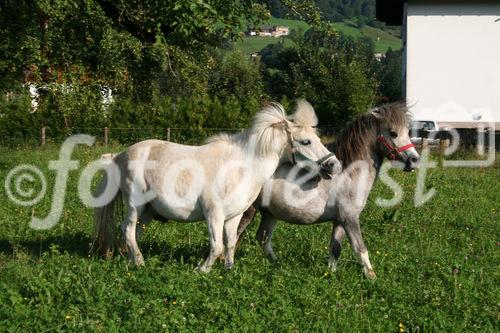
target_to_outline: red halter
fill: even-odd
[[[390,160],[395,160],[398,155],[402,152],[415,147],[415,145],[411,143],[398,148],[391,142],[386,139],[382,134],[377,137],[377,141],[382,143],[388,150],[389,152],[387,156]]]

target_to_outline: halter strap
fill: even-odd
[[[291,146],[292,160],[293,165],[297,164],[296,158],[297,150],[295,142],[293,136],[291,132],[285,124],[285,131],[286,131],[290,146]],[[284,120],[283,123],[285,122]]]
[[[326,155],[320,159],[316,161],[317,164],[321,164],[332,157],[336,156],[335,155],[334,153],[330,153]]]
[[[327,160],[335,155],[334,153],[330,153],[321,158],[316,161],[312,160],[308,157],[300,152],[297,148],[298,145],[294,139],[292,133],[287,128],[286,130],[291,147],[292,157],[292,162],[295,166],[297,163],[297,158],[299,157],[304,161],[308,161],[320,165]]]
[[[411,143],[403,146],[401,147],[396,147],[392,142],[392,140],[390,141],[385,138],[381,133],[377,138],[377,141],[380,142],[388,149],[389,153],[387,156],[390,160],[395,160],[396,158],[399,154],[400,153],[415,147],[415,145]]]

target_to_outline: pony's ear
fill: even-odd
[[[370,112],[375,118],[380,119],[382,118],[382,116],[379,108],[377,107],[376,107],[372,109],[371,108]]]
[[[294,122],[297,126],[308,127],[313,127],[317,126],[318,120],[314,109],[310,103],[303,99],[298,99],[296,108],[295,113],[288,117],[288,119]]]

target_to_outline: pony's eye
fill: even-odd
[[[300,141],[301,145],[310,145],[311,143],[311,141],[307,139],[303,140]]]
[[[395,138],[399,135],[394,131],[389,131],[389,133],[392,138]]]

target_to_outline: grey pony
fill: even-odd
[[[370,279],[374,279],[376,275],[370,262],[368,252],[362,236],[359,217],[365,206],[369,194],[382,166],[383,160],[387,157],[400,165],[406,171],[412,171],[418,162],[419,155],[410,141],[408,130],[410,114],[406,105],[402,103],[391,103],[374,109],[358,117],[339,136],[333,149],[337,157],[342,163],[343,171],[338,175],[330,180],[314,177],[305,182],[299,180],[305,176],[303,171],[294,172],[294,166],[290,164],[281,165],[270,180],[266,182],[258,199],[244,214],[238,229],[239,238],[255,215],[256,209],[260,210],[262,217],[257,233],[257,238],[267,256],[272,260],[277,260],[271,244],[273,232],[279,219],[289,223],[305,225],[334,221],[330,245],[329,267],[332,271],[336,270],[341,251],[343,238],[347,235],[352,247],[362,264],[365,276]]]

